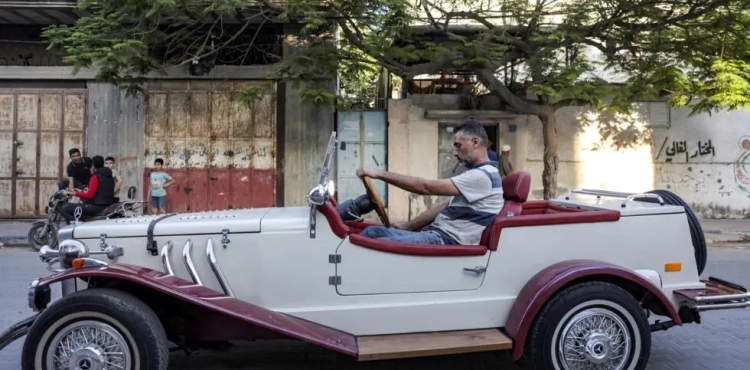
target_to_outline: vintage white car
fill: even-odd
[[[651,348],[651,332],[700,321],[700,311],[750,306],[750,294],[744,287],[717,279],[699,280],[706,263],[706,245],[698,221],[682,200],[667,191],[632,194],[578,189],[552,201],[528,201],[531,174],[519,171],[502,179],[506,205],[483,234],[480,245],[426,245],[389,242],[362,237],[359,232],[373,221],[356,220],[357,201],[339,205],[330,196],[334,184],[328,181],[329,167],[338,142],[333,132],[318,184],[309,192],[309,207],[263,208],[149,216],[82,223],[60,229],[58,251],[44,246],[39,255],[55,273],[32,282],[27,296],[35,314],[7,330],[0,338],[0,348],[25,335],[22,357],[22,370],[92,369],[166,370],[170,345],[191,349],[244,340],[298,339],[365,361],[485,351],[508,351],[514,361],[525,358],[533,369],[573,369],[643,370],[648,364]],[[368,178],[364,179],[368,203],[386,225],[390,223]],[[50,303],[50,286],[61,282],[63,298]],[[666,317],[650,325],[651,314]]]

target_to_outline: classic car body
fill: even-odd
[[[8,330],[0,339],[0,347],[28,332],[23,355],[23,369],[75,368],[77,361],[89,361],[105,368],[108,361],[94,343],[79,344],[59,365],[51,354],[67,332],[59,327],[75,324],[77,315],[110,324],[99,328],[139,355],[124,359],[117,365],[127,369],[166,369],[166,341],[191,349],[223,341],[286,338],[303,340],[365,361],[477,351],[509,350],[514,361],[526,354],[534,368],[579,369],[571,364],[578,359],[610,369],[645,369],[650,351],[650,332],[700,320],[699,311],[749,306],[750,295],[744,287],[716,279],[701,281],[699,276],[705,266],[705,242],[692,212],[679,198],[668,192],[633,194],[578,190],[551,201],[528,201],[530,174],[519,171],[503,179],[506,206],[483,233],[480,245],[425,245],[380,241],[358,234],[373,221],[342,221],[326,182],[331,155],[337,144],[333,133],[319,183],[309,194],[310,207],[263,208],[149,216],[90,222],[61,229],[59,251],[44,247],[39,256],[46,262],[59,265],[54,274],[32,282],[28,303],[38,314]],[[49,304],[50,285],[61,282],[64,298]],[[591,319],[610,320],[614,329],[602,330],[585,322]],[[116,310],[119,304],[139,312],[135,320]],[[667,321],[648,325],[647,314],[664,315]],[[113,308],[98,312],[95,303],[110,302]],[[137,335],[148,336],[147,345],[138,344]]]

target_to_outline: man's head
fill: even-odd
[[[106,157],[104,161],[104,165],[110,169],[114,169],[115,161],[115,160],[113,157],[109,156],[107,157]]]
[[[510,155],[511,146],[507,145],[508,144],[502,146],[502,150],[501,154],[508,156]]]
[[[82,161],[82,156],[80,150],[77,148],[73,148],[69,150],[69,156],[73,163],[81,163]]]
[[[101,156],[97,155],[93,157],[92,158],[92,162],[93,166],[95,169],[99,169],[104,167],[104,158]]]
[[[158,158],[154,160],[154,165],[157,171],[161,171],[164,164],[164,163],[163,159],[159,158]]]
[[[482,124],[475,120],[471,119],[463,122],[454,128],[453,154],[461,163],[470,168],[489,159],[487,155],[488,136]]]

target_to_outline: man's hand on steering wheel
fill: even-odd
[[[391,226],[389,219],[379,195],[370,181],[371,177],[377,179],[382,170],[375,168],[374,169],[368,168],[359,168],[356,173],[359,178],[362,179],[364,186],[371,201],[375,206],[375,210],[384,226],[389,227]]]
[[[356,175],[362,180],[365,176],[373,179],[377,179],[379,174],[383,171],[382,170],[377,168],[361,168],[356,171]]]

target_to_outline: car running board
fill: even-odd
[[[465,353],[508,350],[512,348],[512,340],[497,329],[479,329],[471,330],[419,333],[387,335],[361,336],[357,337],[358,361],[368,361],[419,357]]]

